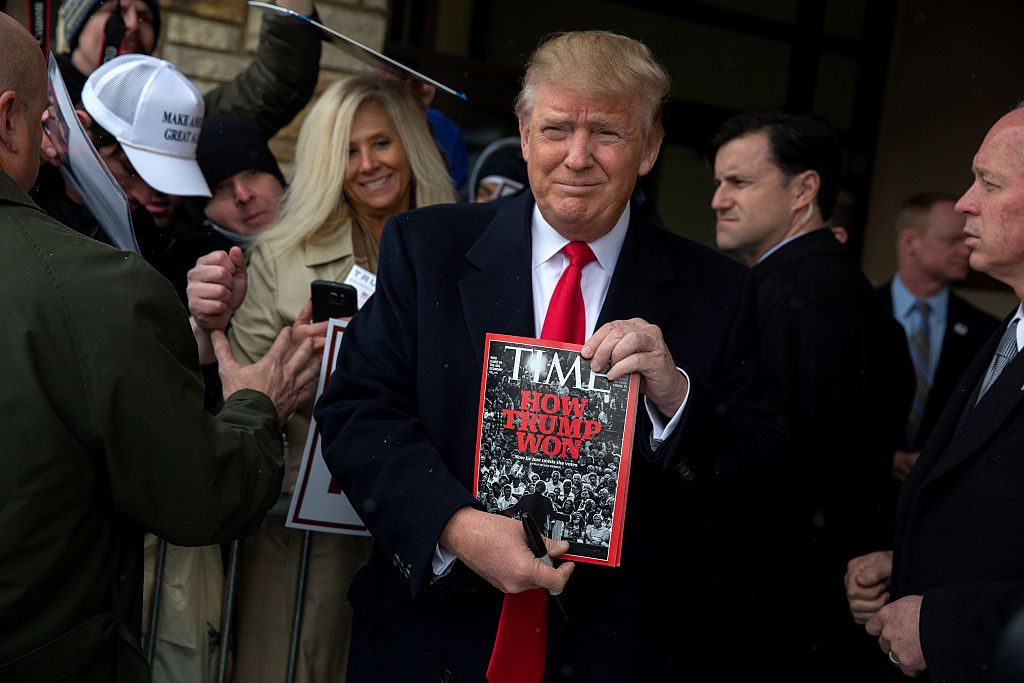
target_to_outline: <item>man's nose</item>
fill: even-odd
[[[590,137],[586,130],[580,129],[573,132],[569,140],[569,146],[564,163],[568,168],[579,169],[585,168],[591,164]]]
[[[711,200],[711,208],[716,211],[727,210],[731,205],[731,200],[728,192],[723,185],[718,185],[714,191]]]
[[[243,204],[251,200],[254,195],[246,183],[236,180],[234,183],[234,196],[236,203]]]
[[[134,6],[130,6],[122,11],[122,16],[124,21],[126,32],[133,32],[138,30],[139,26],[139,16],[137,11]]]

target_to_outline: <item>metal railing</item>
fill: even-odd
[[[225,588],[223,600],[220,642],[217,659],[215,683],[224,683],[227,675],[229,646],[233,624],[238,580],[238,568],[241,541],[235,540],[230,543],[229,556],[225,579]],[[304,599],[309,558],[313,532],[304,530],[300,557],[285,683],[293,683],[298,657],[300,636],[302,628]],[[149,613],[147,620],[149,627],[143,643],[143,650],[148,662],[152,664],[156,646],[158,621],[161,598],[161,590],[167,547],[166,541],[158,539],[155,555],[154,574]],[[286,517],[291,497],[282,497],[267,514],[267,518]]]

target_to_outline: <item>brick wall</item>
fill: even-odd
[[[161,0],[163,28],[156,55],[172,62],[204,92],[230,80],[251,61],[258,39],[262,11],[247,6],[243,0]],[[316,7],[322,23],[376,50],[381,50],[384,42],[389,0],[316,0]],[[369,69],[366,65],[330,44],[324,43],[317,93],[332,82],[345,75]],[[270,146],[286,175],[290,178],[295,142],[309,106],[271,141]]]

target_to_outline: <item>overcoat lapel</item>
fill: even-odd
[[[532,297],[530,220],[533,204],[532,194],[525,192],[520,196],[505,203],[498,211],[487,228],[466,254],[466,258],[477,271],[459,281],[459,291],[467,326],[476,356],[478,366],[482,368],[484,340],[488,332],[534,337],[534,317]]]
[[[922,486],[941,476],[973,455],[993,437],[1012,414],[1019,410],[1024,398],[1024,354],[1019,354],[1003,371],[992,386],[977,405],[973,405],[979,384],[987,370],[999,339],[1005,330],[1005,325],[1001,325],[975,359],[962,381],[957,401],[951,401],[942,417],[943,433],[935,433],[930,441],[936,444],[942,443],[949,444],[939,453],[933,454],[933,462],[925,464],[929,469],[926,474]]]
[[[483,345],[486,333],[495,332],[530,337],[535,336],[532,294],[532,256],[530,227],[533,205],[532,195],[527,192],[505,204],[494,217],[488,227],[466,255],[467,260],[479,271],[463,278],[458,284],[467,325],[479,364],[483,362]],[[654,235],[655,227],[639,216],[634,208],[628,231],[596,327],[614,320],[638,317],[662,327],[670,314],[673,302],[660,295],[662,286],[673,279],[673,272]]]
[[[630,224],[595,330],[610,321],[639,317],[662,328],[673,310],[673,303],[664,294],[663,286],[674,278],[673,272],[663,251],[658,245],[654,231],[659,229],[638,216],[638,211],[633,207]]]

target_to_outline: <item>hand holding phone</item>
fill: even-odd
[[[357,291],[353,286],[338,282],[323,280],[317,280],[311,283],[311,296],[313,308],[312,321],[319,322],[332,318],[344,318],[354,316],[357,310]]]

